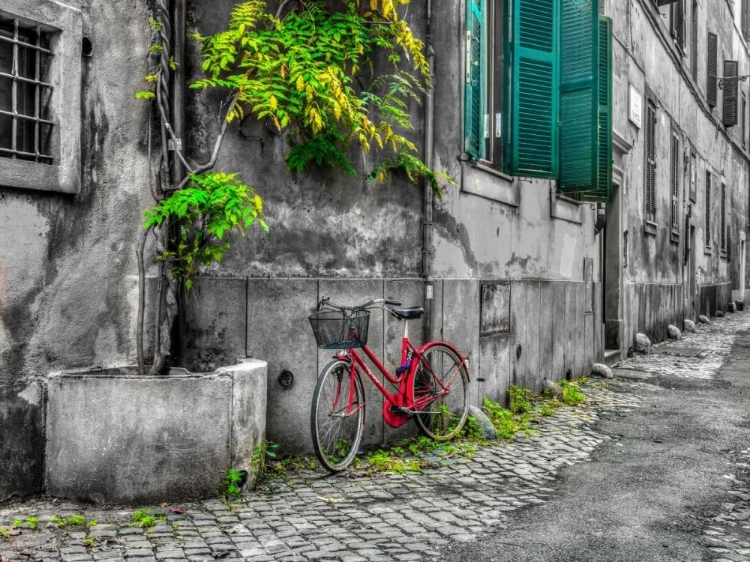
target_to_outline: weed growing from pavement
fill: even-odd
[[[36,530],[38,527],[38,518],[34,517],[27,517],[24,519],[15,519],[12,523],[12,527],[17,529],[24,528],[31,530]]]
[[[153,527],[158,523],[166,520],[166,515],[159,513],[154,513],[149,509],[140,509],[134,513],[131,519],[135,527],[140,527],[145,529],[149,529]]]
[[[572,382],[565,380],[560,382],[562,389],[562,402],[567,405],[574,406],[586,403],[586,397],[580,390],[579,382]]]
[[[1,527],[0,528],[0,540],[9,540],[11,535],[10,536],[10,531],[7,527],[3,526]]]
[[[54,515],[50,517],[51,522],[59,528],[82,526],[86,526],[86,519],[84,515],[80,514],[75,514],[67,517],[61,517]]]
[[[246,473],[243,471],[238,471],[234,469],[229,469],[226,474],[223,480],[223,483],[225,487],[224,496],[228,499],[232,499],[238,497],[242,494],[242,484],[246,477]]]

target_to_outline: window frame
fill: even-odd
[[[680,136],[677,130],[673,127],[671,134],[670,156],[671,210],[671,214],[670,228],[673,233],[679,233],[679,191],[680,169]]]
[[[55,123],[52,132],[51,146],[52,164],[8,158],[0,158],[0,191],[7,188],[75,194],[80,193],[81,181],[81,96],[82,56],[81,52],[82,32],[82,12],[77,8],[50,0],[37,0],[30,2],[23,0],[5,0],[0,13],[4,19],[15,19],[30,27],[38,27],[49,36],[49,49],[54,55],[50,57],[47,80],[52,87],[49,103],[49,120]]]

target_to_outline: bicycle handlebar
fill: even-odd
[[[317,310],[321,310],[324,305],[335,309],[344,310],[358,310],[370,308],[376,305],[401,306],[401,302],[393,299],[376,299],[362,305],[351,307],[337,305],[330,302],[330,297],[324,297],[318,302]]]

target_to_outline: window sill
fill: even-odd
[[[67,174],[58,166],[6,158],[0,158],[0,186],[7,187],[40,191],[64,193],[74,195],[80,193],[80,182],[77,176]]]
[[[713,251],[711,247],[704,247],[704,255],[711,256],[713,255]]]
[[[658,225],[654,222],[647,220],[644,223],[644,234],[655,237],[657,236],[658,229]]]
[[[556,193],[550,192],[550,217],[580,225],[584,223],[582,216],[582,205],[578,202],[567,198]]]
[[[464,163],[463,171],[462,191],[514,207],[518,207],[520,203],[520,193],[517,179],[506,175],[485,165]]]
[[[680,240],[680,232],[676,230],[672,230],[670,234],[670,240],[672,243],[679,244]]]

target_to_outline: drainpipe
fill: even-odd
[[[423,233],[423,276],[425,287],[424,341],[430,341],[433,337],[433,317],[434,287],[432,275],[433,243],[433,219],[434,193],[430,182],[425,179],[424,194]],[[425,108],[425,155],[424,162],[428,168],[432,168],[434,141],[434,66],[435,53],[432,44],[432,0],[427,0],[426,43],[426,55],[429,65],[430,83],[428,87]]]
[[[186,113],[185,109],[186,89],[185,51],[186,37],[186,22],[187,0],[173,0],[172,7],[173,50],[172,54],[176,67],[174,74],[172,98],[172,127],[179,146],[172,146],[173,150],[183,151],[186,126]],[[179,363],[181,367],[187,367],[186,357],[187,353],[186,340],[187,327],[186,320],[186,305],[187,301],[184,288],[180,287],[178,294],[178,329]],[[178,185],[183,179],[186,172],[179,158],[175,156],[172,160],[172,179],[173,185]]]
[[[604,228],[606,224],[606,206],[598,202],[597,207],[597,217],[596,222],[594,226],[595,230],[595,234],[599,234]]]

